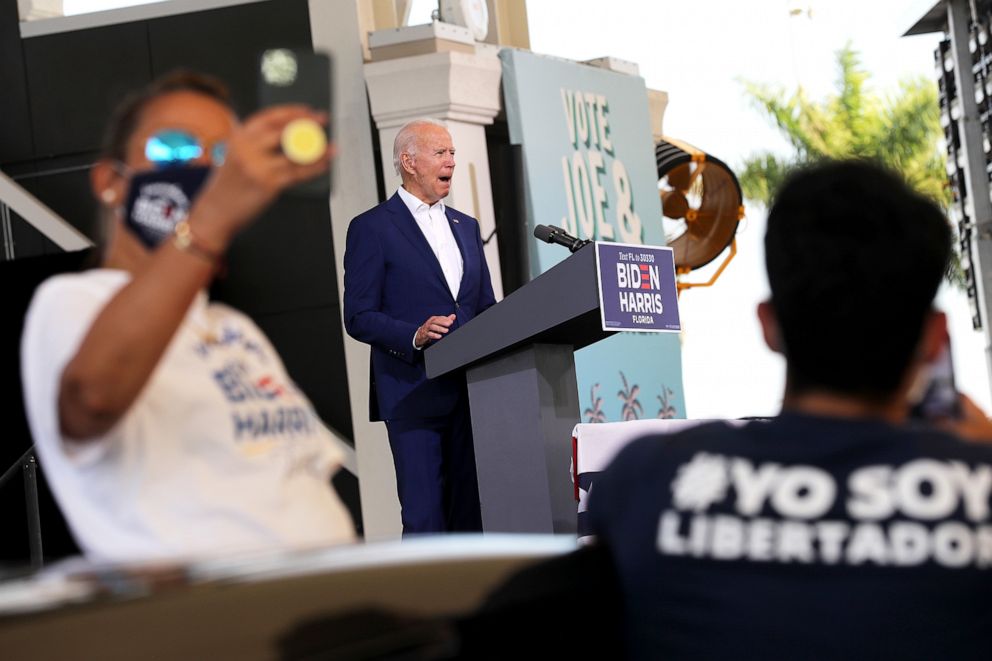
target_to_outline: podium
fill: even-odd
[[[456,370],[465,369],[470,403],[483,526],[485,532],[565,533],[577,531],[577,513],[570,473],[571,434],[580,412],[573,353],[614,333],[602,330],[595,247],[590,243],[425,351],[426,376],[434,378]]]

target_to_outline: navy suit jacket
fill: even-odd
[[[345,257],[344,323],[349,336],[371,345],[371,367],[370,420],[382,420],[439,417],[451,414],[464,387],[464,374],[451,373],[435,379],[426,379],[423,351],[413,348],[413,338],[419,326],[431,316],[456,314],[450,333],[495,303],[489,272],[484,256],[478,221],[447,206],[446,214],[464,264],[457,300],[452,296],[437,258],[409,210],[397,193],[385,202],[354,218],[348,227]]]

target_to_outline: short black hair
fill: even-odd
[[[185,69],[176,69],[154,80],[144,87],[128,95],[113,111],[104,134],[101,153],[101,158],[123,161],[126,156],[127,144],[140,122],[142,114],[149,104],[164,95],[176,92],[185,91],[195,92],[208,97],[235,111],[227,86],[217,78],[208,75]]]
[[[925,320],[950,260],[952,235],[948,221],[937,204],[910,189],[898,175],[866,161],[834,161],[801,170],[785,182],[769,211],[765,241],[767,271],[786,356],[790,393],[821,390],[885,402],[897,391],[913,358]]]

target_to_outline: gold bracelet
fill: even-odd
[[[221,260],[222,255],[204,248],[196,242],[190,226],[187,221],[182,221],[175,226],[175,234],[173,242],[176,248],[182,251],[201,258],[208,261],[213,264],[217,264]]]

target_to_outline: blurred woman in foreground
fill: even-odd
[[[126,101],[112,119],[103,154],[90,173],[93,190],[110,219],[109,242],[100,269],[51,278],[38,289],[29,310],[22,345],[22,367],[27,413],[42,465],[79,545],[89,557],[118,560],[197,555],[259,549],[316,546],[353,540],[353,524],[329,482],[343,458],[307,399],[291,381],[271,344],[250,318],[224,305],[207,301],[206,291],[232,239],[287,188],[327,172],[331,150],[309,166],[294,163],[281,152],[280,139],[287,124],[301,118],[326,123],[327,116],[297,105],[265,109],[239,124],[222,86],[207,77],[182,72],[168,75]]]

